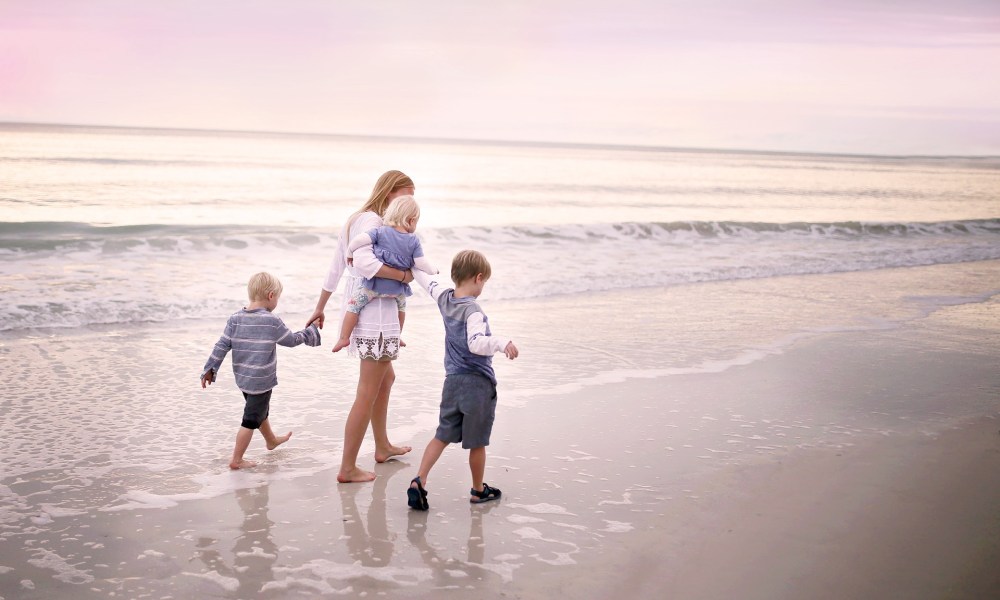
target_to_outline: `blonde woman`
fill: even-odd
[[[360,370],[356,397],[345,424],[343,458],[337,478],[340,483],[373,481],[376,473],[359,468],[356,463],[364,435],[370,422],[376,446],[374,459],[380,463],[411,451],[409,446],[394,446],[387,437],[387,416],[389,396],[395,377],[392,362],[399,356],[400,330],[396,301],[391,298],[374,298],[361,311],[358,322],[350,336],[349,352],[360,357]],[[363,247],[354,254],[353,264],[348,266],[348,242],[359,235],[383,225],[382,217],[392,202],[400,196],[412,196],[416,190],[413,181],[400,171],[388,171],[379,178],[368,200],[361,209],[351,216],[341,232],[337,249],[314,312],[307,322],[317,321],[321,328],[325,320],[324,308],[346,270],[348,276],[343,296],[345,311],[347,302],[356,295],[364,279],[375,277],[395,280],[405,284],[413,280],[412,272],[395,269],[378,261],[370,247]]]

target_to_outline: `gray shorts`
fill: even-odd
[[[488,446],[494,420],[497,398],[495,385],[485,376],[474,374],[451,374],[446,376],[443,388],[438,427],[434,438],[447,443],[462,442],[462,448],[470,449]]]

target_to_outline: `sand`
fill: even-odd
[[[1000,303],[994,301],[944,310],[896,329],[824,335],[797,342],[782,353],[720,372],[632,379],[531,398],[514,407],[499,409],[486,481],[504,490],[504,500],[477,508],[468,504],[466,454],[450,447],[429,480],[431,511],[423,514],[407,510],[404,493],[431,429],[413,435],[414,456],[374,467],[380,477],[373,484],[337,486],[333,467],[306,477],[283,479],[280,456],[255,472],[229,474],[235,491],[156,508],[39,515],[29,523],[6,524],[0,531],[0,598],[291,598],[323,596],[410,598],[987,598],[1000,592],[1000,374]]]

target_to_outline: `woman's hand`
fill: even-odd
[[[507,344],[504,350],[504,354],[506,355],[508,359],[512,360],[516,358],[519,354],[518,350],[512,341]]]
[[[319,329],[322,329],[325,321],[325,314],[323,310],[316,310],[307,321],[306,328],[315,323]]]

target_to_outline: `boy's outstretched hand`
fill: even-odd
[[[518,350],[513,342],[509,342],[505,348],[504,353],[507,357],[507,358],[511,360],[515,359],[518,355]]]
[[[206,385],[211,385],[214,381],[215,377],[214,375],[214,371],[210,369],[210,370],[206,371],[201,378],[201,386],[203,389],[206,388]]]

